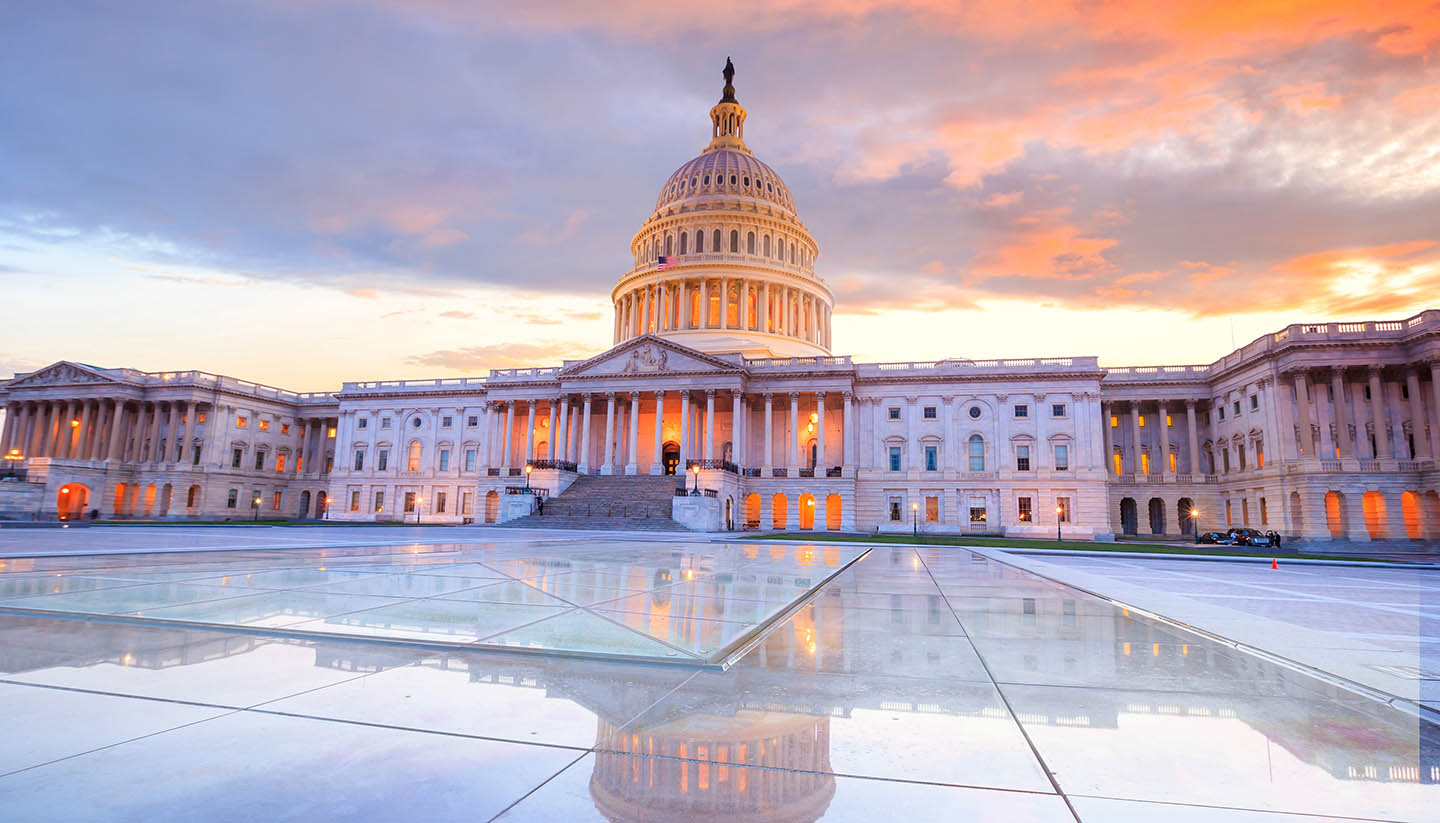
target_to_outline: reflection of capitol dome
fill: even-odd
[[[753,156],[742,140],[746,111],[734,98],[733,69],[727,62],[725,93],[711,112],[712,140],[702,154],[679,167],[661,188],[654,210],[630,244],[635,267],[620,278],[612,294],[615,310],[614,343],[650,332],[710,352],[741,352],[749,356],[827,355],[831,349],[830,321],[834,300],[829,288],[813,271],[818,246],[797,214],[790,191],[774,170]]]
[[[654,728],[637,728],[627,734],[602,719],[599,730],[600,740],[613,739],[619,751],[597,750],[589,789],[597,809],[612,823],[685,820],[695,823],[763,818],[788,823],[810,823],[823,816],[835,793],[835,780],[829,762],[829,717],[758,711],[741,711],[725,718],[691,714]]]

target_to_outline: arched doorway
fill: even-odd
[[[815,498],[810,493],[805,493],[800,496],[799,501],[799,508],[798,512],[800,528],[806,530],[813,530],[815,521]]]
[[[1433,490],[1424,492],[1423,497],[1423,508],[1426,537],[1430,539],[1440,538],[1440,494]]]
[[[485,500],[485,509],[484,522],[489,523],[495,523],[498,521],[499,509],[499,498],[498,494],[495,490],[491,490],[486,493]]]
[[[153,513],[156,500],[157,491],[156,487],[153,483],[147,485],[144,489],[142,516],[148,517]]]
[[[744,525],[744,529],[757,529],[760,527],[761,513],[761,498],[759,494],[752,492],[746,496],[745,500]]]
[[[1133,498],[1125,497],[1120,502],[1120,516],[1122,533],[1128,535],[1134,535],[1138,533],[1137,503]]]
[[[298,516],[301,520],[307,517],[309,510],[311,496],[309,491],[301,491]]]
[[[840,495],[831,493],[826,499],[826,530],[831,531],[840,531],[842,528],[842,521],[843,503]]]
[[[1291,492],[1289,498],[1289,511],[1291,522],[1292,532],[1296,534],[1302,534],[1304,527],[1304,520],[1301,499],[1298,492]]]
[[[56,504],[58,519],[68,521],[84,520],[89,504],[89,489],[85,485],[77,483],[68,483],[60,488],[57,492]]]
[[[114,490],[112,516],[121,516],[125,514],[126,496],[129,490],[127,484],[123,483],[117,483]]]
[[[1377,491],[1368,491],[1362,495],[1362,504],[1367,530],[1372,540],[1379,540],[1388,538],[1386,501],[1381,493]]]
[[[1407,538],[1418,539],[1422,537],[1419,495],[1412,491],[1403,491],[1401,497],[1402,515]]]
[[[160,516],[165,516],[169,515],[173,499],[173,486],[167,482],[161,488],[158,504]]]
[[[1190,498],[1180,498],[1176,505],[1177,521],[1180,526],[1180,533],[1185,536],[1191,536],[1194,532],[1194,518],[1190,515],[1194,507],[1193,502]]]
[[[1326,521],[1330,537],[1334,539],[1344,539],[1346,532],[1344,517],[1344,498],[1342,494],[1336,491],[1327,491],[1324,498]]]
[[[786,495],[777,492],[772,498],[772,528],[778,530],[785,530],[788,519],[788,505]]]
[[[314,511],[316,519],[323,519],[329,503],[329,499],[326,493],[322,490],[315,491],[315,500]]]
[[[189,514],[194,514],[193,510],[200,505],[202,491],[200,485],[191,485],[187,491],[187,498],[186,507]]]
[[[664,468],[664,474],[672,476],[676,475],[678,470],[680,453],[678,443],[671,441],[665,443],[662,450],[662,460]]]
[[[1165,509],[1163,499],[1159,498],[1151,498],[1148,504],[1149,526],[1151,534],[1158,535],[1162,535],[1166,534],[1166,520]]]

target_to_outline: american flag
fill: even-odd
[[[663,255],[658,257],[657,273],[658,272],[664,271],[672,265],[672,258]]]

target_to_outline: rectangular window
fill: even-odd
[[[238,489],[232,488],[228,490],[226,508],[233,509],[237,508],[238,496]]]
[[[1177,472],[1177,454],[1173,451],[1168,454],[1169,466],[1169,470],[1172,474]]]
[[[1242,498],[1242,524],[1248,526],[1250,522],[1250,516],[1248,498]]]
[[[258,423],[258,430],[263,432],[264,431],[268,431],[270,427],[270,420],[261,419]]]
[[[239,448],[232,449],[232,468],[240,468],[243,457],[243,450]]]
[[[387,470],[388,460],[388,449],[378,449],[377,470],[382,472]]]
[[[364,429],[368,428],[368,419],[363,417],[357,419],[357,429]]]
[[[889,465],[889,470],[893,472],[897,472],[901,471],[901,447],[893,446],[888,449]]]
[[[259,488],[253,491],[251,498],[251,508],[259,510],[262,499],[262,492]]]
[[[1067,411],[1066,404],[1052,404],[1052,417],[1057,418],[1062,418],[1066,417]]]
[[[926,471],[938,471],[938,449],[934,446],[925,446],[925,461]]]
[[[937,410],[935,406],[925,406],[922,411],[923,419],[929,420],[933,420],[937,418]]]
[[[473,505],[472,492],[462,492],[462,498],[461,515],[468,515],[472,514]]]
[[[1216,409],[1218,413],[1218,419],[1222,422],[1225,418],[1225,409],[1223,405],[1218,405]]]
[[[237,416],[236,421],[236,428],[246,428],[248,425],[248,418],[245,416]]]
[[[446,502],[447,492],[437,492],[436,497],[436,513],[446,513]]]
[[[1241,414],[1240,402],[1238,400],[1233,402],[1233,415],[1238,416]]]
[[[1249,398],[1251,410],[1258,410],[1258,395],[1251,395]]]
[[[337,434],[337,428],[333,426],[326,427],[326,431],[325,438],[335,438]]]
[[[207,412],[202,411],[197,414],[197,423],[205,423],[207,419]]]
[[[895,496],[889,497],[889,519],[893,522],[897,522],[901,520],[902,505],[901,498]]]
[[[1014,417],[1019,418],[1024,418],[1028,417],[1028,404],[1017,404],[1013,406]]]
[[[1239,444],[1237,447],[1238,462],[1240,471],[1244,471],[1246,468],[1246,453],[1244,444]]]
[[[1020,522],[1032,522],[1032,499],[1027,496],[1018,498],[1018,518]]]
[[[1371,391],[1369,386],[1365,385],[1363,388],[1363,396],[1366,401],[1371,401]]]
[[[1016,447],[1016,470],[1024,472],[1030,471],[1030,447],[1027,445],[1020,445]]]
[[[349,509],[352,512],[358,512],[360,505],[360,490],[351,490]]]
[[[1110,418],[1110,426],[1113,428],[1118,428],[1119,424],[1119,420],[1118,416],[1112,415]]]
[[[276,457],[275,464],[275,472],[283,472],[284,470],[287,455],[283,453],[279,453]]]
[[[442,449],[439,453],[439,471],[449,471],[450,453],[448,449]]]
[[[266,453],[263,451],[257,451],[255,456],[254,469],[257,470],[263,470],[264,466]]]
[[[938,496],[927,496],[925,499],[925,521],[929,523],[935,523],[940,521],[940,508],[939,503],[940,501]]]
[[[415,511],[416,499],[416,492],[405,492],[403,500],[403,513],[412,513]]]
[[[971,506],[969,510],[969,519],[971,524],[982,524],[986,522],[986,509],[983,507]]]
[[[374,494],[374,503],[373,512],[378,513],[383,512],[384,507],[385,495],[384,491],[376,491]]]
[[[281,423],[281,435],[288,435],[290,432],[290,424],[286,423]]]
[[[1113,454],[1114,473],[1117,475],[1123,473],[1123,462],[1122,455],[1119,451]]]
[[[900,420],[900,407],[888,407],[887,411],[889,420]]]
[[[407,460],[407,471],[414,472],[419,471],[420,455],[420,448],[418,442],[412,442],[410,451]]]
[[[453,418],[450,416],[442,416],[441,424],[442,428],[448,428],[452,427],[453,423]]]
[[[1263,468],[1265,464],[1264,444],[1262,440],[1257,440],[1255,444],[1255,455],[1257,468]],[[1337,445],[1337,460],[1339,455]]]
[[[1069,497],[1058,497],[1056,501],[1057,515],[1059,522],[1064,523],[1071,522],[1071,506]]]
[[[359,471],[363,470],[365,450],[356,450],[354,454],[353,469],[355,471]]]
[[[1173,427],[1173,419],[1171,415],[1167,413],[1165,416],[1165,427]]]
[[[1259,506],[1261,525],[1268,525],[1268,511],[1266,498],[1260,496],[1259,501]]]
[[[272,495],[272,509],[277,511],[281,508],[282,496],[282,491],[275,491]]]
[[[1150,473],[1150,457],[1148,452],[1143,452],[1140,454],[1141,460],[1141,473],[1148,474]]]
[[[1226,499],[1225,503],[1226,517],[1226,523],[1227,527],[1233,526],[1233,520],[1232,501]]]
[[[381,418],[381,428],[386,429],[391,428],[391,418]]]
[[[200,464],[202,452],[202,447],[197,445],[192,447],[192,457],[191,464],[197,466]]]
[[[476,464],[476,455],[477,453],[475,449],[467,449],[464,454],[464,470],[467,472],[471,472],[475,470]]]
[[[1408,400],[1409,398],[1408,385],[1404,384],[1400,384],[1401,395],[1403,400]]]
[[[1145,428],[1147,425],[1147,421],[1146,416],[1142,414],[1143,415],[1138,415],[1138,424],[1140,428]]]
[[[467,417],[467,427],[474,427],[478,426],[478,416],[472,415]]]
[[[1069,469],[1068,462],[1068,445],[1058,443],[1055,447],[1055,469],[1061,471],[1066,471]]]

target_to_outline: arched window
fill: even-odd
[[[666,234],[664,246],[665,250],[664,254],[667,256],[673,255],[673,236]]]
[[[407,470],[412,472],[419,471],[420,467],[421,451],[421,445],[420,441],[416,440],[410,443],[407,464]]]
[[[750,185],[750,179],[748,175],[743,177],[743,185],[747,187]]]
[[[792,265],[796,263],[796,252],[795,245],[792,243],[790,247],[790,262]]]
[[[736,175],[732,174],[730,176],[730,185],[733,185],[732,186],[736,184]]]
[[[756,239],[754,231],[747,233],[747,253],[753,255],[756,251]]]
[[[703,184],[706,186],[710,185],[710,175],[706,174],[703,178]]]
[[[704,251],[704,230],[697,230],[695,233],[695,252],[698,254]]]
[[[715,252],[719,252],[722,250],[721,239],[722,235],[720,229],[715,229],[712,236],[712,247]]]
[[[769,235],[764,236],[764,256],[769,257],[771,253],[771,239]]]
[[[739,237],[738,230],[732,230],[730,236],[730,251],[733,253],[738,253],[739,249]]]
[[[680,248],[679,253],[685,256],[688,252],[688,238],[689,236],[687,232],[682,232],[680,236]]]
[[[985,470],[985,454],[984,441],[982,436],[978,434],[973,434],[968,441],[969,470],[978,472]]]

